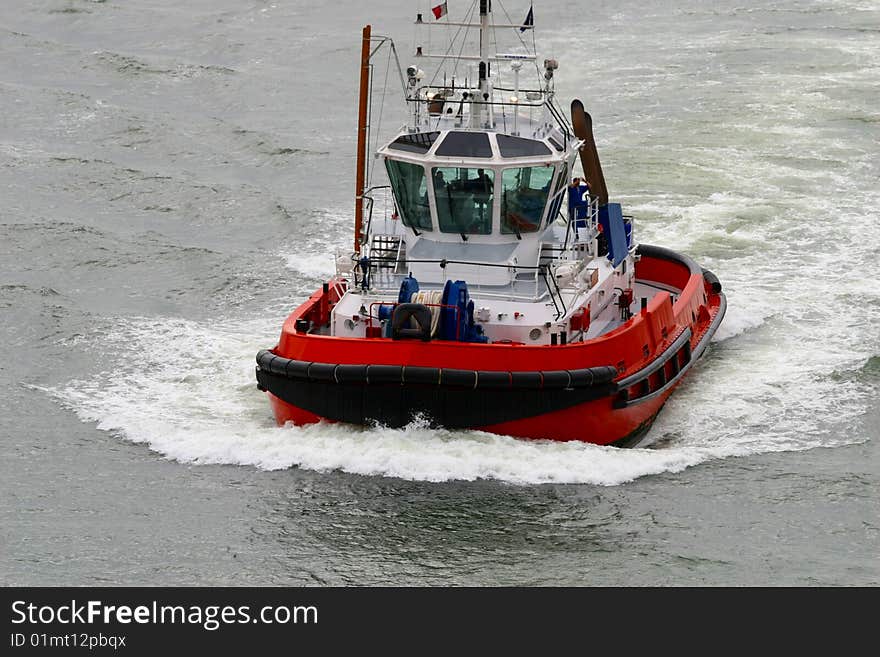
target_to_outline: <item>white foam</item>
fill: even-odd
[[[738,307],[728,309],[725,317],[712,339],[713,342],[720,342],[737,336],[760,327],[773,313],[768,309],[763,309],[750,312]]]
[[[664,411],[654,430],[659,438],[675,437],[662,449],[621,450],[585,444],[521,440],[474,431],[435,430],[417,422],[401,429],[357,427],[325,423],[304,427],[276,427],[264,394],[256,389],[253,372],[255,351],[274,342],[282,317],[270,317],[260,320],[201,323],[170,318],[126,318],[93,336],[98,348],[118,361],[106,372],[47,391],[97,427],[181,462],[235,464],[273,470],[293,467],[430,481],[490,479],[514,484],[569,483],[616,485],[648,475],[679,471],[712,459],[786,449],[807,449],[830,442],[827,436],[815,433],[815,412],[851,416],[861,408],[857,391],[810,379],[809,365],[778,372],[780,359],[759,352],[716,357],[692,374]]]
[[[366,475],[380,475],[431,481],[493,479],[519,484],[553,482],[587,482],[606,485],[617,484],[647,474],[678,470],[703,460],[697,453],[641,450],[623,451],[577,443],[527,442],[480,432],[456,432],[432,429],[418,422],[401,429],[367,428],[325,423],[304,427],[275,427],[265,395],[256,390],[253,375],[254,354],[275,331],[276,322],[203,325],[177,319],[124,318],[107,334],[101,350],[118,353],[120,366],[93,378],[48,391],[75,410],[83,420],[96,422],[98,427],[182,462],[243,464],[271,470],[296,466],[321,471],[337,470]],[[198,354],[191,362],[180,354]]]
[[[335,274],[335,268],[334,253],[323,251],[318,253],[310,252],[303,252],[285,253],[281,254],[285,261],[287,267],[309,278],[323,280]]]
[[[346,252],[352,247],[349,241],[342,241],[345,235],[350,234],[350,228],[352,224],[351,213],[340,209],[324,209],[310,212],[307,220],[323,227],[327,233],[317,238],[298,239],[280,244],[278,255],[284,260],[288,268],[309,279],[323,281],[335,274],[335,256],[337,249]],[[336,244],[326,240],[326,236],[337,239]]]

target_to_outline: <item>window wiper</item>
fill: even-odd
[[[450,219],[452,220],[453,225],[458,225],[453,209],[453,202],[452,198],[451,191],[448,184],[446,188],[449,208]],[[459,233],[463,241],[469,241],[463,230],[462,229]]]
[[[502,196],[502,205],[501,209],[502,217],[502,224],[506,224],[515,234],[518,240],[522,240],[521,234],[514,222],[511,221],[508,217],[508,209],[507,191],[505,190]]]
[[[506,213],[503,218],[503,224],[512,230],[516,236],[518,240],[522,240],[521,232],[513,221],[508,218]]]

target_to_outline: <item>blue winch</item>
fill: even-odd
[[[455,281],[447,280],[440,300],[439,317],[436,339],[454,341],[488,343],[488,337],[484,335],[482,327],[474,322],[474,303],[470,299],[466,281],[459,280]],[[400,289],[397,304],[383,304],[378,307],[378,319],[386,320],[386,326],[390,325],[396,308],[404,304],[411,305],[411,301],[420,288],[417,280],[410,275],[403,279]],[[385,336],[391,336],[386,330]],[[431,310],[437,312],[436,307]]]
[[[475,324],[473,316],[474,312],[474,302],[470,300],[466,281],[461,280],[453,281],[447,279],[441,301],[442,305],[440,319],[440,339],[484,343],[488,342],[488,337],[483,334],[482,326]]]

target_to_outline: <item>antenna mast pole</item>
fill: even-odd
[[[354,241],[354,252],[360,254],[361,248],[363,221],[364,191],[365,187],[367,135],[368,134],[367,115],[370,73],[369,69],[371,34],[371,26],[367,25],[363,28],[360,79],[360,90],[358,124],[355,212]]]
[[[489,64],[487,55],[489,18],[491,13],[491,0],[479,0],[480,22],[479,57],[478,74],[480,98],[472,106],[472,117],[471,126],[475,128],[482,128],[487,105],[485,103],[488,98],[488,92]]]

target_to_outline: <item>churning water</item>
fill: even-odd
[[[0,181],[4,192],[0,228],[0,308],[5,338],[0,373],[9,402],[1,412],[6,550],[0,568],[5,583],[43,583],[878,584],[880,440],[880,263],[880,109],[880,8],[869,2],[818,0],[730,3],[669,2],[599,3],[572,16],[554,3],[535,7],[539,53],[559,59],[556,86],[562,105],[579,96],[591,114],[610,194],[635,216],[638,240],[684,251],[718,275],[728,296],[729,310],[710,350],[660,412],[650,449],[620,450],[589,445],[528,442],[476,432],[436,431],[419,422],[398,430],[342,426],[277,427],[253,377],[254,354],[275,344],[282,320],[333,271],[332,252],[351,243],[358,45],[363,23],[395,37],[406,66],[415,11],[384,0],[338,15],[335,6],[301,2],[106,2],[49,0],[1,7]],[[529,3],[506,1],[503,6],[515,18]],[[397,126],[390,108],[385,130]]]

